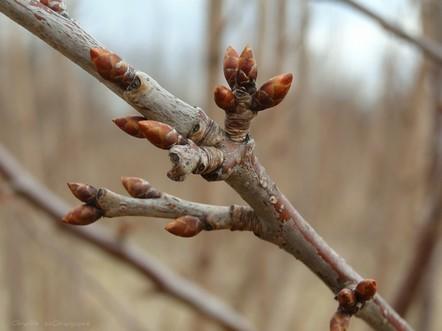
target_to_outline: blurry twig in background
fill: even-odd
[[[55,226],[68,233],[91,244],[123,262],[149,279],[163,292],[181,301],[229,330],[246,331],[254,330],[246,320],[231,309],[203,290],[192,283],[167,270],[164,266],[135,247],[127,245],[119,245],[112,236],[108,235],[102,228],[82,228],[63,225],[61,222],[54,222]],[[6,179],[15,192],[46,213],[54,220],[60,220],[67,212],[69,208],[62,200],[33,179],[11,155],[6,151],[4,147],[0,146],[0,175]]]
[[[349,6],[372,19],[382,26],[386,30],[392,33],[401,39],[409,43],[417,48],[422,52],[440,65],[442,65],[442,45],[434,41],[423,36],[416,36],[409,33],[396,24],[390,22],[364,5],[361,4],[356,1],[352,0],[331,0],[341,2]]]
[[[27,237],[31,239],[41,246],[57,260],[62,265],[72,273],[77,273],[81,279],[81,286],[92,290],[90,291],[84,291],[90,295],[92,291],[94,298],[98,297],[98,301],[100,301],[103,307],[108,310],[121,326],[128,330],[141,331],[146,331],[146,327],[137,318],[134,314],[133,314],[113,295],[93,276],[86,271],[75,258],[64,253],[64,252],[53,245],[51,241],[47,240],[47,236],[40,230],[26,221],[20,220],[19,222],[22,230],[26,233]]]
[[[430,104],[428,109],[432,115],[431,129],[432,133],[429,150],[431,159],[428,169],[428,205],[424,220],[416,243],[412,252],[412,258],[410,264],[404,274],[404,278],[398,289],[394,303],[394,306],[402,316],[405,316],[411,305],[415,301],[417,295],[425,292],[422,287],[427,273],[431,273],[432,267],[432,259],[439,241],[442,221],[442,113],[440,106],[442,103],[442,67],[438,66],[433,66],[428,63],[423,63],[423,70],[426,74],[427,78],[423,85],[429,95]],[[423,30],[425,35],[434,40],[442,42],[442,10],[433,10],[428,12],[424,9],[422,13]],[[427,109],[419,109],[419,111],[423,111]]]

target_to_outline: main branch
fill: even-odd
[[[254,142],[249,133],[250,122],[260,111],[278,104],[287,92],[293,77],[289,74],[275,77],[256,89],[255,83],[257,72],[251,49],[245,48],[240,56],[232,49],[228,49],[224,62],[225,75],[231,89],[221,87],[215,91],[215,102],[226,111],[225,132],[200,109],[188,105],[168,92],[146,74],[135,70],[115,54],[107,50],[79,27],[75,22],[62,16],[33,0],[1,0],[0,10],[103,82],[137,109],[145,119],[159,121],[171,128],[158,125],[144,127],[143,135],[159,147],[167,149],[175,167],[180,166],[184,173],[199,173],[208,180],[223,180],[238,192],[254,211],[259,222],[259,230],[254,233],[262,239],[274,243],[301,261],[310,269],[335,293],[346,287],[353,287],[363,279],[325,242],[296,210],[281,192],[260,163],[254,153]],[[367,301],[356,315],[369,323],[374,329],[382,331],[412,331],[410,327],[377,293],[372,300]],[[180,163],[194,144],[202,148],[211,147],[211,153],[199,149],[196,163],[189,162],[191,168],[186,168],[187,162]],[[174,179],[182,179],[182,176],[168,176]]]

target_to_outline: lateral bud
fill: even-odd
[[[145,137],[141,129],[140,130],[139,122],[147,119],[142,116],[129,116],[127,117],[116,118],[112,120],[121,130],[130,135],[137,138],[145,138]]]
[[[226,49],[223,62],[223,69],[225,78],[227,82],[232,89],[235,87],[237,77],[239,60],[239,56],[235,49],[230,46]]]
[[[241,86],[241,85],[254,84],[256,80],[257,76],[257,65],[253,55],[252,49],[250,47],[246,46],[242,52],[239,57],[238,65],[237,84]]]
[[[94,205],[95,204],[96,196],[98,191],[94,186],[86,184],[80,183],[75,183],[71,182],[66,184],[68,185],[68,186],[73,195],[79,200],[85,203],[90,205]]]
[[[184,237],[191,237],[195,236],[203,230],[203,224],[199,218],[192,216],[187,215],[178,218],[171,222],[166,225],[165,229],[169,232],[177,236]]]
[[[166,150],[177,144],[185,144],[186,140],[172,127],[164,123],[156,121],[150,120],[145,120],[138,123],[141,131],[144,135],[152,144],[161,149],[165,149]]]
[[[275,76],[263,84],[253,96],[252,107],[252,111],[261,111],[275,106],[279,104],[284,98],[290,89],[293,78],[293,75],[290,73]]]
[[[82,205],[75,208],[70,211],[63,217],[62,221],[67,224],[74,225],[87,225],[95,222],[103,216],[103,211],[93,206],[87,205]]]
[[[214,94],[214,99],[217,106],[227,112],[232,112],[235,108],[235,97],[231,90],[224,86],[220,85],[215,87]]]
[[[106,49],[102,48],[90,48],[90,55],[91,59],[95,66],[97,71],[104,79],[115,83],[123,89],[127,89],[131,83],[136,77],[134,68],[125,62],[116,54]]]
[[[373,298],[376,293],[377,289],[377,284],[375,280],[373,279],[365,279],[360,282],[356,285],[355,291],[357,299],[363,302],[367,301]]]
[[[122,177],[121,179],[122,183],[126,190],[132,197],[140,199],[151,199],[160,198],[162,194],[157,190],[147,181],[141,178],[135,177]]]

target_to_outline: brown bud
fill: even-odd
[[[182,216],[171,222],[166,225],[165,229],[169,232],[177,236],[184,237],[192,237],[196,235],[203,230],[203,225],[199,218],[192,216]]]
[[[82,205],[73,209],[65,215],[62,221],[67,224],[74,225],[87,225],[95,222],[104,214],[101,210],[95,207],[88,205]]]
[[[151,186],[149,182],[141,178],[135,177],[122,177],[121,179],[122,183],[126,190],[132,197],[142,199],[152,199],[161,197],[161,193]]]
[[[344,288],[340,290],[336,296],[336,300],[338,301],[339,305],[339,306],[345,310],[349,310],[356,306],[357,302],[355,294],[353,290],[346,288]]]
[[[363,301],[367,301],[373,298],[376,293],[377,289],[377,285],[375,280],[373,279],[365,279],[358,283],[355,289],[355,292],[358,300]]]
[[[214,94],[214,98],[216,105],[227,112],[230,112],[234,110],[235,106],[235,98],[231,90],[224,86],[220,85],[215,87]]]
[[[66,13],[66,5],[64,1],[65,0],[39,0],[41,1],[39,2],[48,7],[54,11],[60,14]]]
[[[238,66],[237,82],[239,86],[240,85],[251,82],[254,83],[257,77],[257,67],[256,62],[254,58],[252,50],[250,47],[246,46],[239,57]]]
[[[125,62],[116,54],[109,51],[103,48],[90,48],[90,55],[91,59],[95,66],[98,73],[105,79],[112,82],[118,84],[121,88],[126,89],[135,78],[135,70]]]
[[[94,187],[90,185],[86,184],[78,183],[67,183],[68,186],[74,196],[81,201],[86,203],[89,204],[94,204],[98,190]]]
[[[279,104],[284,98],[288,92],[290,88],[293,78],[292,74],[288,73],[289,74],[282,74],[274,77],[269,80],[260,87],[253,97],[253,103],[252,107],[254,111],[261,111],[268,108],[273,107]]]
[[[138,122],[143,121],[147,119],[142,116],[129,116],[127,117],[116,118],[112,120],[121,130],[134,137],[139,138],[145,138],[145,137],[139,126]]]
[[[236,83],[236,79],[238,70],[239,56],[235,49],[230,46],[225,51],[223,67],[224,71],[224,75],[227,82],[232,89],[233,89]]]
[[[339,311],[335,313],[330,321],[330,331],[347,331],[349,328],[351,316],[345,313]]]
[[[142,132],[147,139],[154,145],[159,148],[164,149],[168,149],[176,144],[184,144],[184,139],[177,132],[174,128],[164,123],[150,120],[142,121],[138,123]]]

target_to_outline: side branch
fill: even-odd
[[[6,150],[3,146],[0,146],[0,175],[6,179],[15,192],[44,212],[54,220],[53,224],[63,231],[94,246],[102,251],[124,263],[130,268],[138,272],[151,281],[163,292],[180,301],[229,330],[244,331],[254,331],[253,327],[245,319],[223,303],[199,287],[169,270],[159,262],[136,247],[126,244],[122,245],[116,241],[114,237],[98,227],[90,228],[67,226],[58,221],[67,213],[69,208],[65,202],[34,180]]]
[[[442,65],[442,45],[423,36],[419,36],[413,35],[407,32],[402,28],[396,24],[390,22],[364,5],[356,1],[352,0],[333,0],[335,1],[339,1],[347,5],[378,23],[381,27],[403,40],[410,44],[419,50],[434,61],[440,65]]]
[[[250,207],[236,205],[226,206],[217,206],[187,201],[171,195],[157,191],[145,180],[134,177],[122,177],[122,183],[132,197],[123,196],[104,188],[97,189],[87,184],[69,183],[68,185],[74,195],[85,204],[72,210],[63,218],[65,223],[76,225],[85,225],[96,221],[101,217],[112,218],[126,216],[139,216],[177,219],[166,226],[166,230],[178,236],[189,237],[196,235],[203,230],[208,231],[225,229],[257,232],[259,227],[259,221]]]

